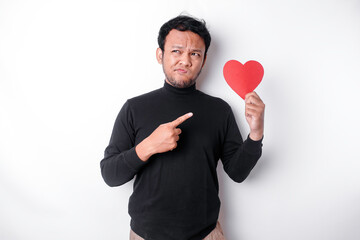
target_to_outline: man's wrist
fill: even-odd
[[[259,132],[250,132],[249,137],[251,140],[256,141],[260,141],[263,137],[263,131]]]
[[[152,148],[147,138],[146,137],[143,141],[138,144],[135,148],[136,153],[141,160],[145,162],[146,161],[154,154],[152,150]]]

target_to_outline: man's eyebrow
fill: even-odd
[[[172,48],[183,49],[184,49],[184,47],[179,45],[173,45]],[[191,51],[196,52],[204,52],[200,49],[191,49]]]

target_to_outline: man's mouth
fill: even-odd
[[[184,69],[178,69],[174,70],[181,74],[186,74],[188,71]]]

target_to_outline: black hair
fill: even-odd
[[[210,45],[211,39],[210,33],[206,27],[206,24],[204,20],[199,20],[192,17],[183,15],[180,15],[176,17],[163,24],[161,28],[160,29],[158,37],[158,43],[159,47],[163,52],[164,50],[165,40],[170,31],[174,29],[181,31],[190,31],[197,34],[204,40],[205,46],[205,56]]]

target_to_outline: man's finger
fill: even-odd
[[[182,131],[181,130],[180,128],[175,128],[175,131],[176,135],[180,135]]]
[[[185,121],[189,118],[193,116],[193,113],[189,112],[191,113],[188,113],[182,116],[171,122],[171,125],[174,127],[176,127]]]
[[[254,104],[259,105],[263,104],[263,103],[261,99],[255,92],[250,92],[252,93],[247,94],[245,98],[245,103],[250,104]]]
[[[260,98],[258,94],[254,91],[252,92],[250,92],[245,95],[245,98],[252,96],[254,96],[258,98]]]
[[[245,98],[245,102],[247,102],[251,99],[254,99],[262,101],[261,100],[261,99],[257,93],[255,92],[251,92],[247,94],[246,94]]]

